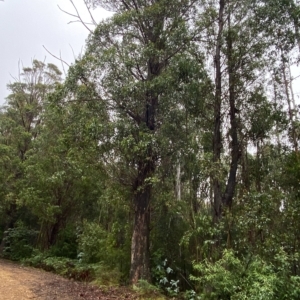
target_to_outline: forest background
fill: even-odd
[[[34,265],[56,270],[79,279],[96,278],[120,284],[153,285],[171,296],[181,296],[187,299],[300,299],[299,224],[300,202],[299,109],[293,83],[297,77],[291,70],[296,70],[299,62],[300,40],[299,26],[300,8],[298,1],[290,0],[130,0],[85,0],[86,6],[90,9],[92,26],[83,53],[69,68],[64,79],[57,65],[36,60],[21,70],[18,79],[7,85],[10,93],[0,113],[0,234],[2,255],[13,260],[23,260]],[[93,19],[92,12],[97,6],[113,13],[111,17],[99,23]],[[80,10],[75,16],[80,22]]]

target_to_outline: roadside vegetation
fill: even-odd
[[[102,287],[130,285],[146,299],[180,298],[190,300],[205,299],[300,300],[300,209],[299,96],[293,91],[299,77],[300,7],[297,0],[221,0],[217,1],[195,0],[133,0],[87,0],[90,11],[99,5],[115,13],[111,17],[95,25],[86,42],[84,54],[72,64],[64,78],[57,66],[36,60],[22,70],[17,81],[7,84],[10,94],[0,112],[0,252],[3,257],[82,281],[93,282]]]

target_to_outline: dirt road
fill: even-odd
[[[0,260],[0,300],[25,300],[29,299],[48,300],[77,300],[85,299],[89,300],[96,299],[108,300],[115,299],[138,299],[135,295],[131,294],[129,290],[123,289],[112,289],[102,290],[93,286],[65,279],[60,276],[40,270],[21,266],[5,260]]]

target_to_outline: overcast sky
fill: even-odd
[[[52,53],[57,56],[61,56],[64,60],[71,64],[74,60],[73,50],[77,57],[84,48],[86,38],[89,32],[81,23],[75,23],[67,24],[71,21],[74,21],[74,18],[62,12],[58,7],[58,5],[64,10],[71,13],[75,13],[74,8],[69,0],[5,0],[0,2],[0,39],[1,43],[0,54],[0,105],[4,103],[4,99],[8,94],[6,87],[7,83],[13,80],[12,76],[18,76],[18,61],[26,67],[31,65],[32,59],[36,59],[53,63],[57,65],[61,69],[60,62],[47,53],[43,45]],[[84,4],[83,0],[73,0],[73,1],[84,20],[89,21],[90,19]],[[294,81],[294,92],[298,103],[300,102],[300,78]],[[93,11],[96,21],[109,16],[110,14],[103,10]],[[293,71],[293,77],[300,75],[299,67],[294,66]]]
[[[0,104],[3,104],[5,98],[8,94],[6,87],[7,83],[14,81],[12,76],[18,76],[18,64],[19,60],[24,66],[31,66],[32,59],[36,59],[48,62],[54,63],[61,69],[60,62],[47,53],[43,45],[52,53],[57,56],[61,56],[64,60],[70,63],[74,61],[73,50],[77,57],[83,48],[89,32],[81,23],[75,23],[67,24],[75,19],[59,10],[58,5],[64,10],[74,14],[75,12],[70,0],[4,0],[4,2],[0,1],[0,39],[1,43],[0,54]],[[73,0],[81,15],[86,21],[90,20],[89,16],[82,0]],[[98,10],[93,12],[97,21],[110,15],[103,10]]]

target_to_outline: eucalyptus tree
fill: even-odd
[[[195,37],[194,26],[195,0],[176,1],[89,1],[95,6],[101,6],[116,13],[112,17],[99,24],[88,40],[86,55],[78,65],[78,78],[94,86],[97,93],[96,99],[104,103],[110,116],[110,121],[115,128],[115,133],[111,140],[115,143],[114,153],[115,157],[112,163],[116,165],[117,176],[122,183],[131,187],[134,218],[131,253],[131,265],[130,278],[133,283],[141,279],[150,280],[149,248],[150,220],[151,203],[153,188],[157,179],[155,175],[162,156],[166,154],[168,148],[172,154],[172,142],[163,136],[166,127],[171,123],[176,132],[181,132],[184,119],[182,99],[186,97],[188,90],[185,86],[191,82],[193,77],[197,77],[197,91],[193,96],[199,98],[200,80],[206,80],[201,55],[198,66],[195,62],[191,64],[192,58],[191,51],[195,51],[192,41]],[[188,69],[186,61],[190,67],[194,67],[195,71]],[[190,76],[191,80],[186,80]]]
[[[61,73],[55,65],[51,64],[46,64],[37,60],[33,60],[32,67],[24,67],[15,82],[8,84],[8,90],[11,92],[7,98],[7,103],[5,107],[5,117],[13,123],[9,128],[7,128],[6,136],[11,137],[11,141],[16,146],[16,150],[21,161],[26,160],[25,155],[29,148],[32,141],[37,135],[38,126],[42,120],[41,118],[43,109],[43,105],[47,94],[51,91],[53,91],[56,85],[61,79]]]
[[[48,249],[58,242],[59,234],[71,223],[74,230],[76,222],[80,225],[81,219],[87,217],[87,212],[94,214],[89,207],[96,203],[101,193],[103,171],[101,167],[100,152],[97,144],[101,131],[99,123],[102,119],[99,114],[95,116],[87,107],[86,103],[81,103],[80,108],[73,101],[63,106],[57,101],[58,95],[64,89],[64,85],[59,85],[54,93],[48,94],[48,99],[43,116],[43,123],[40,127],[38,136],[32,144],[32,149],[28,152],[26,161],[24,165],[24,173],[23,188],[20,197],[27,207],[37,219],[40,227],[38,245],[43,250]],[[80,95],[89,95],[87,90]]]
[[[295,103],[295,99],[293,89],[293,77],[291,73],[291,67],[298,65],[300,50],[299,45],[299,28],[300,12],[299,1],[290,0],[286,1],[281,1],[274,0],[270,1],[261,1],[261,5],[257,11],[257,21],[263,28],[263,32],[266,38],[271,42],[270,53],[276,59],[270,66],[274,88],[274,98],[276,98],[277,104],[281,105],[286,109],[289,121],[289,129],[287,133],[295,151],[298,151],[298,134],[297,107]]]
[[[37,60],[33,60],[31,67],[24,67],[15,82],[8,84],[8,88],[10,92],[6,104],[2,109],[0,124],[0,137],[1,149],[6,149],[6,154],[2,157],[6,158],[3,171],[6,175],[5,183],[6,191],[1,200],[3,205],[5,202],[6,219],[5,230],[11,227],[16,220],[17,204],[22,202],[19,199],[19,193],[22,187],[21,183],[24,173],[24,163],[27,158],[27,154],[32,145],[32,141],[37,138],[39,127],[42,121],[42,114],[44,107],[44,103],[47,93],[53,90],[58,82],[61,80],[61,73],[55,65],[51,64],[46,64]]]
[[[214,83],[213,117],[211,122],[212,142],[212,162],[213,210],[213,215],[215,222],[221,218],[223,208],[228,208],[232,206],[238,180],[237,176],[243,152],[248,151],[245,147],[252,122],[249,118],[248,111],[251,110],[250,99],[260,99],[266,95],[265,85],[263,79],[266,74],[267,56],[270,45],[270,41],[266,38],[261,25],[257,20],[260,1],[247,1],[222,0],[218,1],[202,1],[199,9],[198,30],[203,34],[198,41],[199,47],[205,49],[206,60],[211,79]]]

